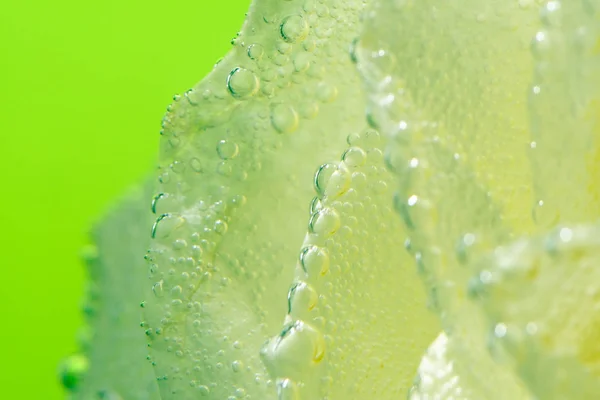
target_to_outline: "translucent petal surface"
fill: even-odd
[[[454,362],[448,356],[448,338],[443,332],[431,345],[422,359],[421,364],[419,368],[416,382],[409,395],[409,400],[460,399],[468,399],[472,398],[472,393],[462,387],[461,377],[454,371]]]
[[[599,138],[598,115],[600,96],[600,81],[598,75],[600,60],[598,17],[599,1],[575,1],[571,2],[549,1],[541,11],[543,27],[535,34],[532,47],[536,62],[535,77],[530,91],[532,120],[534,131],[532,158],[535,164],[537,197],[545,209],[544,218],[555,223],[583,223],[600,217],[598,185]]]
[[[600,250],[598,226],[580,226],[571,228],[562,227],[548,235],[521,240],[499,249],[481,261],[481,267],[475,287],[478,299],[486,310],[490,325],[493,350],[512,364],[536,397],[546,399],[593,398],[600,392],[600,355],[597,339],[600,332],[600,321],[596,312],[600,306],[597,262]]]
[[[597,257],[596,226],[561,227],[552,233],[511,242],[512,236],[547,230],[559,223],[588,223],[597,219],[597,132],[596,128],[598,51],[597,2],[542,2],[541,7],[541,29],[535,28],[539,7],[533,2],[500,2],[439,5],[433,2],[383,1],[376,3],[359,51],[359,61],[370,92],[371,121],[391,137],[387,161],[399,174],[398,210],[411,230],[417,256],[423,263],[428,284],[450,337],[436,340],[422,361],[418,381],[411,394],[415,398],[540,398],[547,399],[592,398],[598,393],[597,350],[590,338],[597,336],[595,268]],[[533,138],[527,135],[525,93],[529,95]],[[528,174],[525,147],[533,159],[533,175]],[[533,64],[523,43],[532,38]],[[530,197],[526,183],[533,177],[536,194]],[[488,344],[497,363],[495,367],[484,350]],[[481,255],[473,282],[466,284]],[[530,219],[524,204],[533,204]],[[467,290],[477,302],[465,301]]]
[[[447,357],[452,360],[452,372],[460,383],[462,395],[485,399],[526,398],[526,393],[518,380],[507,367],[494,363],[486,349],[487,324],[474,304],[466,300],[471,262],[516,235],[534,231],[543,225],[532,218],[531,174],[527,153],[530,143],[527,108],[527,93],[533,70],[529,44],[538,24],[538,7],[531,2],[473,2],[449,3],[381,0],[375,3],[358,47],[358,62],[369,92],[370,121],[390,138],[386,156],[387,163],[398,175],[396,206],[409,230],[411,246],[423,271],[433,305],[437,308],[450,335]],[[442,374],[438,383],[417,388],[423,398],[456,398],[457,394],[444,389],[449,377]]]
[[[526,152],[530,141],[526,101],[532,72],[529,45],[537,24],[537,7],[521,5],[516,2],[485,2],[473,1],[440,5],[433,1],[383,1],[376,2],[359,45],[359,65],[369,89],[372,124],[381,127],[391,140],[386,156],[389,164],[399,175],[398,208],[412,229],[413,243],[421,255],[425,267],[436,280],[435,289],[448,309],[452,306],[443,293],[460,274],[455,267],[477,249],[489,248],[515,231],[520,233],[532,230],[529,163]]]
[[[598,225],[593,223],[598,217],[598,142],[597,109],[599,90],[597,74],[599,63],[598,1],[568,2],[549,1],[542,7],[541,15],[543,26],[535,35],[532,48],[535,59],[535,76],[530,92],[530,105],[534,138],[531,154],[533,161],[536,192],[545,220],[560,227],[544,235],[520,240],[497,250],[482,260],[476,280],[475,293],[486,311],[496,351],[509,361],[535,396],[546,399],[594,398],[600,390],[598,383],[598,351],[595,339],[598,335],[597,297]],[[585,225],[562,225],[580,223]]]
[[[145,262],[141,256],[149,244],[148,230],[152,224],[147,201],[152,185],[147,184],[142,188],[136,189],[105,216],[102,222],[92,229],[91,236],[93,244],[84,254],[90,277],[89,289],[84,310],[89,327],[82,332],[83,356],[69,358],[63,367],[63,382],[68,386],[67,382],[72,383],[72,398],[90,400],[117,400],[121,399],[144,400],[156,400],[160,398],[153,370],[146,360],[147,353],[145,336],[140,327],[140,300],[147,285]]]
[[[286,383],[271,380],[258,354],[263,342],[280,328],[288,309],[288,293],[306,228],[329,231],[337,223],[329,213],[318,220],[306,212],[313,196],[311,185],[316,167],[327,161],[339,159],[349,135],[362,134],[365,102],[361,90],[361,82],[348,54],[351,41],[357,34],[363,1],[258,1],[252,5],[245,25],[232,50],[201,83],[175,100],[164,120],[158,190],[153,205],[156,216],[149,259],[151,283],[146,295],[145,320],[151,354],[163,399],[193,399],[206,394],[210,398],[272,398],[296,394]],[[423,351],[437,328],[427,315],[419,320],[432,325],[431,336],[413,343],[414,359],[407,356],[406,365],[416,369],[416,353]],[[329,302],[335,305],[335,297],[360,285],[341,281],[329,290]],[[373,216],[359,228],[380,225],[387,209],[377,200]],[[342,261],[350,261],[350,256],[331,247],[331,268],[343,268]],[[414,281],[406,303],[419,302],[420,287]],[[369,326],[360,328],[364,343],[374,343]],[[367,263],[366,251],[374,250],[375,239],[362,250],[360,263]],[[393,252],[394,268],[401,268],[401,249]],[[370,254],[374,272],[379,266],[392,267]],[[348,301],[344,313],[361,304],[360,299]],[[341,325],[342,311],[325,322]],[[305,256],[319,263],[322,255],[311,253]],[[400,311],[405,304],[389,305]],[[384,268],[381,280],[391,272]],[[369,288],[378,286],[371,277]],[[426,329],[416,323],[415,331]],[[397,282],[398,288],[411,283]],[[321,307],[315,316],[326,311]],[[356,214],[364,217],[368,210]]]

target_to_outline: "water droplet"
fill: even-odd
[[[220,140],[217,145],[217,152],[220,158],[224,160],[235,158],[238,154],[239,150],[237,143],[230,140]]]
[[[279,103],[272,106],[271,111],[271,122],[274,128],[280,133],[291,133],[295,131],[298,127],[298,115],[295,109],[291,106]]]
[[[301,266],[306,274],[310,277],[315,276],[324,275],[328,272],[330,261],[327,249],[312,245],[314,246],[308,246],[302,249],[299,257]]]
[[[89,361],[84,355],[76,354],[69,357],[63,361],[60,367],[59,372],[61,382],[64,387],[69,390],[72,390],[78,387],[88,370],[89,366]]]
[[[288,293],[288,314],[293,312],[296,317],[300,317],[306,311],[312,310],[316,306],[318,299],[318,294],[310,285],[301,281],[294,284],[290,289]]]
[[[237,98],[245,98],[253,95],[259,90],[259,81],[257,76],[253,72],[243,68],[237,67],[231,71],[227,79],[227,87],[232,95]]]
[[[283,39],[287,42],[294,43],[302,40],[306,38],[308,34],[309,28],[308,24],[302,16],[298,15],[294,15],[285,18],[281,24],[280,28],[280,32]]]

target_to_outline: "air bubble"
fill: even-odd
[[[208,396],[210,393],[210,389],[205,385],[199,385],[198,388],[199,393],[203,396]]]
[[[301,52],[301,53],[295,55],[293,61],[294,68],[296,72],[303,72],[307,70],[310,66],[311,55],[310,54],[305,52]]]
[[[181,296],[183,292],[183,288],[179,285],[175,285],[171,290],[171,296],[172,298],[176,298]],[[162,282],[161,284],[161,289],[162,287]]]
[[[162,279],[161,281],[157,282],[152,286],[152,290],[155,296],[158,297],[162,297],[164,296],[163,281]]]
[[[323,205],[319,197],[317,196],[315,196],[312,200],[310,205],[309,210],[310,215],[312,215],[319,211],[323,208]]]
[[[226,177],[230,177],[232,175],[233,169],[231,164],[226,161],[223,161],[218,164],[216,169],[217,173],[221,175]]]
[[[314,246],[308,246],[302,249],[300,253],[300,264],[305,273],[310,277],[324,275],[329,271],[330,260],[327,249],[312,245]]]
[[[238,67],[231,71],[227,79],[227,87],[232,95],[237,98],[245,98],[254,95],[259,90],[259,81],[254,73],[244,68]]]
[[[365,164],[367,156],[365,152],[361,148],[353,147],[346,150],[342,157],[342,159],[345,165],[351,168],[355,168],[363,166]]]
[[[352,133],[348,135],[346,140],[348,145],[353,146],[354,146],[360,142],[362,138],[360,134],[358,133]]]
[[[277,400],[300,400],[299,391],[297,386],[292,380],[285,378],[287,379],[279,379],[277,382]]]
[[[224,160],[235,158],[238,154],[239,150],[238,145],[234,142],[230,140],[220,140],[217,145],[217,152],[220,158]]]
[[[308,52],[312,52],[315,50],[316,46],[316,44],[315,40],[309,38],[303,42],[302,47]]]
[[[314,180],[314,186],[315,190],[319,196],[323,196],[338,197],[345,193],[349,189],[351,181],[351,175],[346,169],[337,165],[337,164],[328,163],[322,165],[316,172]]]
[[[168,214],[168,211],[178,208],[179,205],[176,199],[176,197],[165,193],[159,193],[152,199],[151,208],[152,213],[160,215],[164,214]]]
[[[285,18],[281,24],[280,29],[280,33],[283,39],[287,42],[294,43],[302,40],[306,38],[308,34],[309,28],[308,24],[302,16],[298,15],[294,15]]]
[[[280,133],[291,133],[298,129],[298,115],[295,109],[289,105],[281,104],[275,104],[271,109],[271,122],[273,127]]]
[[[326,83],[322,81],[317,87],[316,95],[319,100],[324,103],[330,103],[334,101],[337,97],[338,93],[338,89],[334,86]]]
[[[197,157],[196,159],[195,157],[190,160],[190,166],[192,169],[193,170],[198,173],[202,173],[203,171],[203,167],[201,162]]]
[[[214,227],[214,231],[217,233],[222,235],[226,233],[228,229],[228,226],[226,222],[222,220],[217,220],[215,223]]]
[[[295,379],[300,378],[309,371],[309,369],[319,364],[323,359],[325,355],[325,341],[321,332],[303,321],[299,320],[286,325],[280,334],[266,343],[262,348],[260,353],[264,362],[272,376],[285,376]]]
[[[151,208],[152,213],[155,214],[156,214],[157,206],[158,201],[164,196],[164,193],[160,193],[156,195],[155,195],[152,201]]]
[[[301,281],[294,284],[290,289],[288,293],[288,314],[294,313],[297,317],[301,315],[306,311],[313,310],[317,303],[318,299],[318,294],[310,285]]]
[[[178,239],[173,242],[172,246],[174,250],[181,250],[187,247],[187,243],[185,240],[181,239]]]
[[[263,57],[264,53],[264,48],[262,45],[258,44],[253,44],[248,47],[247,53],[250,59],[255,60],[259,60]]]
[[[243,366],[242,362],[238,360],[237,360],[232,363],[232,368],[233,372],[239,372],[242,370]]]
[[[292,49],[292,45],[289,44],[284,42],[281,42],[277,44],[277,49],[280,54],[285,55],[289,54],[290,53]]]
[[[183,218],[179,216],[173,216],[170,214],[161,214],[157,219],[153,225],[151,232],[151,238],[165,238],[171,235],[174,231],[182,226],[186,222]]]
[[[339,229],[341,224],[339,215],[334,209],[328,208],[324,208],[312,216],[309,223],[309,229],[311,233],[317,234],[326,237],[333,235]]]
[[[389,51],[383,49],[379,49],[379,50],[372,52],[370,59],[373,69],[373,73],[377,74],[382,78],[389,75],[393,71],[396,64],[396,60],[393,54]]]

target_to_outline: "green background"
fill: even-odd
[[[0,274],[0,399],[60,399],[64,397],[56,376],[56,366],[63,357],[76,350],[75,334],[82,321],[79,310],[85,275],[78,258],[79,250],[86,241],[86,231],[108,205],[130,185],[142,178],[155,164],[161,118],[173,95],[185,91],[209,71],[216,60],[225,54],[241,25],[250,0],[210,1],[206,0],[162,2],[108,0],[100,2],[6,0],[0,6],[0,119],[1,123]]]

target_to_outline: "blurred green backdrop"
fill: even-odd
[[[64,397],[56,377],[56,366],[63,357],[76,350],[75,333],[81,322],[79,307],[85,278],[78,256],[79,250],[86,240],[86,231],[111,201],[148,172],[155,164],[161,118],[174,93],[183,92],[209,72],[215,61],[227,52],[229,43],[241,26],[250,0],[210,1],[206,0],[144,1],[139,0],[91,2],[68,0],[6,0],[0,6],[0,117],[1,125],[0,166],[2,171],[0,248],[1,252],[0,321],[0,381],[1,399],[60,399]]]

